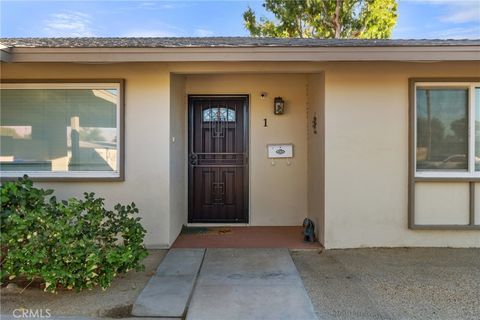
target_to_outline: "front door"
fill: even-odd
[[[193,223],[248,223],[248,217],[248,100],[247,96],[189,96],[189,213],[188,222]]]

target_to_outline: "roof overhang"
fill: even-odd
[[[344,47],[232,47],[196,48],[187,47],[173,48],[58,48],[16,47],[12,48],[2,47],[1,52],[1,59],[5,62],[66,62],[89,63],[140,62],[175,62],[200,61],[205,62],[220,61],[224,62],[235,61],[366,61],[480,61],[480,46],[474,45],[472,46],[420,46]]]

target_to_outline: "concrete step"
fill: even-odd
[[[180,318],[184,317],[197,276],[204,257],[205,249],[171,249],[164,258],[157,270],[155,275],[151,278],[137,299],[132,310],[132,315],[139,317],[161,317]]]

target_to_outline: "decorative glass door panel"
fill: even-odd
[[[190,96],[189,101],[189,222],[206,223],[248,223],[248,135],[247,96]]]

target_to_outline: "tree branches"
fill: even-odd
[[[250,7],[243,13],[244,23],[246,28],[252,36],[315,38],[366,38],[377,39],[390,37],[397,18],[397,0],[265,0],[263,5],[266,10],[274,14],[274,19],[270,20],[263,17],[257,20],[255,13]]]

